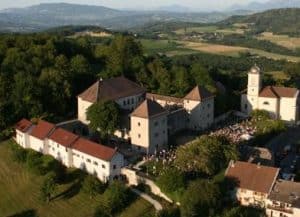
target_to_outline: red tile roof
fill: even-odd
[[[31,121],[30,123],[30,121],[26,119],[22,119],[22,120],[18,122],[15,126],[16,129],[24,133],[28,131],[31,126],[33,125]]]
[[[279,172],[279,168],[270,167],[258,165],[245,162],[238,161],[228,166],[225,176],[234,180],[237,181],[236,185],[240,188],[255,191],[255,192],[268,193],[270,192],[275,182]]]
[[[106,146],[95,143],[86,139],[80,138],[73,144],[72,148],[84,153],[103,160],[108,161],[112,159],[115,154],[116,154],[117,150]]]
[[[299,90],[295,88],[281,87],[272,86],[268,86],[264,88],[260,91],[259,97],[277,98],[285,97],[287,98],[291,98],[295,97],[298,91]]]
[[[130,96],[141,94],[146,92],[144,88],[135,83],[136,82],[131,81],[124,77],[115,77],[117,78],[112,78],[101,81],[98,81],[95,83],[85,91],[78,96],[84,100],[89,102],[94,103],[100,100],[114,100],[125,97]]]
[[[131,115],[132,116],[144,118],[147,118],[162,114],[167,112],[161,105],[156,102],[152,100],[147,99],[135,109]]]
[[[31,136],[33,136],[41,140],[45,139],[55,127],[55,125],[51,123],[41,120],[40,120],[33,130],[32,129]]]
[[[215,96],[205,88],[203,87],[197,86],[185,96],[184,99],[189,100],[200,101],[210,98]]]
[[[79,136],[69,132],[61,128],[57,128],[50,136],[49,139],[50,139],[61,145],[68,147],[70,147],[79,137]]]

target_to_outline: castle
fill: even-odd
[[[146,93],[145,89],[134,82],[129,80],[124,77],[117,77],[104,80],[100,80],[95,83],[88,89],[78,96],[78,120],[88,125],[86,114],[87,110],[92,104],[102,100],[113,100],[120,108],[125,117],[121,129],[115,132],[115,136],[129,140],[133,148],[145,153],[153,153],[164,148],[168,145],[169,136],[181,130],[187,129],[200,131],[206,129],[214,123],[214,95],[203,87],[197,86],[193,89],[183,98],[179,98],[161,95]]]
[[[299,90],[295,88],[291,88],[274,86],[270,86],[262,87],[262,73],[260,68],[256,66],[253,66],[248,73],[248,82],[247,93],[242,95],[241,100],[241,111],[249,115],[254,110],[263,110],[268,111],[271,117],[275,119],[279,119],[287,122],[296,123],[299,119]]]

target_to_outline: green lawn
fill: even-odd
[[[95,199],[91,199],[86,195],[79,191],[79,187],[76,185],[77,181],[76,177],[68,183],[59,186],[57,194],[57,198],[48,204],[43,203],[39,199],[39,191],[43,178],[43,177],[34,175],[30,173],[21,165],[12,161],[11,158],[11,152],[8,146],[10,141],[0,143],[0,216],[5,217],[13,215],[20,212],[29,211],[36,213],[36,216],[43,217],[88,217],[93,216],[94,211],[98,204],[103,203],[102,195],[97,196]],[[132,217],[153,216],[154,210],[153,206],[142,199],[137,199],[122,213],[118,217]],[[68,173],[75,173],[71,169]]]

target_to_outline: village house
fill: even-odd
[[[16,130],[15,139],[18,144],[24,148],[30,148],[27,146],[29,143],[29,133],[31,132],[33,124],[29,120],[23,119],[17,123],[15,127]]]
[[[97,176],[101,181],[106,182],[119,177],[121,173],[121,169],[124,165],[124,156],[116,149],[101,145],[80,137],[51,123],[41,120],[40,120],[36,126],[26,119],[23,119],[15,125],[16,134],[15,141],[24,148],[30,148],[44,154],[50,155],[67,167],[73,167],[84,170],[90,174]]]
[[[300,215],[300,183],[289,181],[281,180],[277,180],[267,200],[266,213],[268,217],[299,217]]]
[[[272,86],[262,87],[262,73],[260,68],[256,66],[253,66],[248,73],[248,82],[247,93],[242,95],[241,100],[241,111],[249,115],[254,110],[263,110],[268,111],[271,117],[275,119],[278,119],[293,123],[297,122],[299,118],[299,90],[295,88],[280,87],[276,86]]]
[[[245,162],[237,161],[238,162],[231,161],[225,173],[226,178],[232,181],[236,187],[233,189],[232,195],[241,205],[246,206],[258,206],[262,208],[266,208],[266,201],[275,183],[279,173],[279,168],[269,167]]]
[[[55,128],[55,125],[51,123],[41,120],[36,123],[38,124],[33,126],[33,129],[29,136],[29,143],[27,144],[31,145],[27,148],[30,148],[38,152],[45,153],[43,154],[48,154],[48,137]]]
[[[137,84],[123,77],[119,77],[98,81],[85,91],[78,96],[78,120],[83,123],[88,124],[86,117],[87,109],[94,103],[104,100],[112,100],[116,102],[125,115],[122,120],[128,124],[123,124],[124,129],[120,129],[113,134],[119,138],[126,139],[131,142],[132,147],[145,153],[153,154],[154,152],[165,148],[168,143],[169,136],[181,130],[187,129],[199,131],[204,130],[211,126],[214,121],[214,95],[203,87],[197,86],[193,89],[183,98],[179,98],[155,94],[146,93],[145,89],[141,87]]]

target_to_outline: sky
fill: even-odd
[[[246,4],[253,1],[260,2],[265,2],[268,0],[0,0],[0,9],[15,7],[23,7],[41,3],[50,3],[61,2],[81,4],[98,5],[106,6],[108,7],[120,9],[127,8],[138,9],[142,9],[157,8],[161,6],[171,5],[176,4],[184,6],[189,8],[196,9],[208,9],[215,8],[215,10],[227,8],[236,3],[241,4]]]

